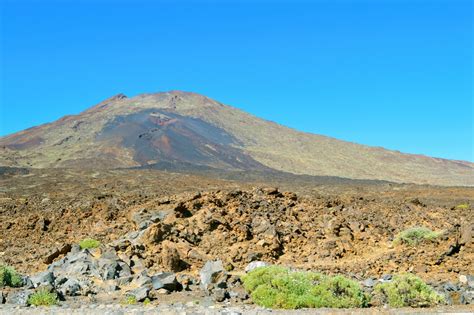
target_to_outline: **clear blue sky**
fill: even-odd
[[[114,94],[122,92],[130,96],[145,92],[155,92],[175,89],[201,93],[259,116],[297,129],[370,145],[440,157],[473,161],[473,57],[472,52],[473,30],[472,22],[473,6],[471,0],[406,0],[224,1],[96,1],[1,0],[0,136],[35,125],[55,120],[63,115],[77,113]]]

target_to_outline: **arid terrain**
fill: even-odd
[[[111,244],[124,261],[138,259],[149,272],[175,272],[181,277],[197,278],[199,271],[207,261],[220,259],[227,270],[238,275],[251,262],[255,260],[307,270],[315,270],[328,274],[342,274],[362,282],[368,279],[377,279],[388,274],[411,272],[442,290],[446,283],[457,285],[460,275],[474,275],[473,210],[474,188],[408,185],[378,182],[326,182],[320,178],[309,179],[296,176],[269,180],[256,176],[252,179],[218,179],[214,176],[182,174],[155,170],[115,170],[101,171],[54,169],[33,170],[4,168],[2,172],[0,184],[0,261],[26,274],[44,271],[53,262],[61,259],[84,238],[94,238],[105,244]],[[436,241],[413,246],[392,244],[397,233],[414,226],[422,226],[443,233]],[[459,304],[459,294],[453,292],[453,304]],[[171,296],[158,296],[157,301],[169,299]]]
[[[365,146],[319,135],[303,133],[256,117],[198,94],[173,91],[132,97],[117,95],[79,114],[0,138],[0,286],[0,313],[24,312],[29,305],[52,305],[61,300],[59,312],[76,312],[83,305],[93,314],[108,306],[112,314],[122,314],[120,308],[130,304],[138,313],[148,304],[163,314],[266,313],[260,306],[296,308],[314,307],[383,309],[388,306],[449,307],[453,310],[471,310],[474,302],[474,166],[471,162],[440,159]],[[278,280],[262,284],[261,303],[246,282],[256,271],[287,267]],[[383,286],[399,286],[404,300],[397,305]],[[418,277],[406,286],[396,284],[407,274]],[[283,291],[282,282],[289,287],[286,298],[274,298]],[[303,292],[319,292],[300,301]],[[309,271],[321,273],[311,276]]]

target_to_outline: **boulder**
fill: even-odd
[[[174,243],[164,241],[163,244],[163,248],[161,252],[161,256],[162,264],[165,269],[166,270],[170,271],[177,272],[181,271],[181,260],[178,251],[173,244]]]
[[[118,264],[118,277],[122,278],[123,277],[127,277],[132,275],[131,270],[129,266],[129,265],[122,261],[119,261]]]
[[[474,290],[470,290],[463,292],[461,296],[461,304],[474,304]]]
[[[29,280],[34,288],[36,288],[40,286],[48,285],[52,285],[54,282],[55,278],[53,272],[49,271],[45,271],[36,274],[30,277]]]
[[[467,284],[468,288],[473,289],[474,289],[474,275],[468,275],[467,278]]]
[[[141,273],[133,279],[132,284],[134,286],[138,287],[142,287],[146,286],[150,288],[152,287],[152,278],[151,278],[145,274],[147,273]]]
[[[228,292],[229,296],[231,299],[235,299],[237,302],[244,301],[249,299],[249,296],[245,289],[241,286],[233,288],[231,291]]]
[[[208,291],[218,284],[225,282],[225,278],[227,274],[223,267],[221,259],[216,261],[207,261],[199,273],[201,282],[200,285],[202,289]]]
[[[193,287],[195,287],[195,284],[197,281],[194,277],[188,274],[178,274],[176,277],[177,280],[180,284],[182,288],[182,290],[188,291],[192,291]]]
[[[77,279],[71,278],[69,278],[63,283],[58,286],[57,285],[57,290],[60,295],[65,296],[74,296],[81,295],[81,287],[80,283]]]
[[[217,288],[212,291],[212,299],[216,302],[222,302],[227,298],[229,297],[228,294],[226,290],[222,288]]]
[[[252,262],[248,264],[245,268],[245,272],[247,273],[257,268],[262,267],[269,266],[269,264],[265,262],[261,261],[252,261]]]
[[[139,287],[135,289],[131,290],[127,292],[127,295],[131,295],[135,297],[138,302],[142,302],[143,301],[147,298],[150,291],[150,288],[146,286],[142,286],[144,287]]]
[[[120,287],[125,286],[129,284],[133,281],[133,276],[123,276],[125,277],[120,277],[115,279],[116,284]]]
[[[153,289],[158,290],[162,288],[163,288],[169,291],[178,291],[181,287],[177,279],[175,274],[170,272],[162,272],[151,277]]]
[[[120,267],[119,264],[117,260],[113,260],[101,258],[97,262],[98,269],[102,279],[105,280],[116,279],[114,278],[118,277]]]
[[[4,304],[5,303],[5,299],[6,297],[2,291],[0,291],[0,304]]]
[[[6,303],[9,304],[13,304],[21,306],[27,306],[29,297],[34,293],[34,290],[29,289],[29,290],[14,291],[9,293],[6,299]]]
[[[448,282],[443,285],[443,287],[444,291],[451,292],[457,291],[459,290],[458,286],[457,286],[454,284],[450,282]]]
[[[134,274],[139,274],[146,270],[144,263],[142,259],[136,256],[131,257],[131,261],[130,265],[131,269]]]
[[[67,253],[71,251],[72,247],[70,244],[66,244],[61,247],[56,248],[50,251],[49,255],[48,253],[47,255],[43,261],[46,264],[51,264],[54,260],[55,259],[61,255],[67,254]]]

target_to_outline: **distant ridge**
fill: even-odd
[[[176,91],[151,94],[143,94],[129,98],[122,94],[115,95],[77,115],[66,116],[56,121],[0,138],[0,166],[44,168],[54,167],[109,168],[139,167],[154,165],[186,165],[186,168],[229,170],[243,170],[263,172],[279,171],[316,176],[334,176],[355,179],[363,179],[438,185],[474,186],[474,164],[466,161],[457,161],[402,153],[381,148],[365,146],[320,135],[305,133],[259,118],[196,93]]]

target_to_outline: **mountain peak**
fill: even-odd
[[[370,147],[297,131],[256,117],[197,93],[172,90],[166,92],[142,94],[129,98],[122,94],[114,95],[80,114],[63,118],[51,123],[0,138],[0,166],[108,168],[147,167],[151,165],[170,165],[227,170],[241,170],[280,171],[306,175],[333,176],[357,179],[370,179],[427,184],[450,185],[474,185],[474,164],[469,162],[445,160],[396,152],[377,147]]]

